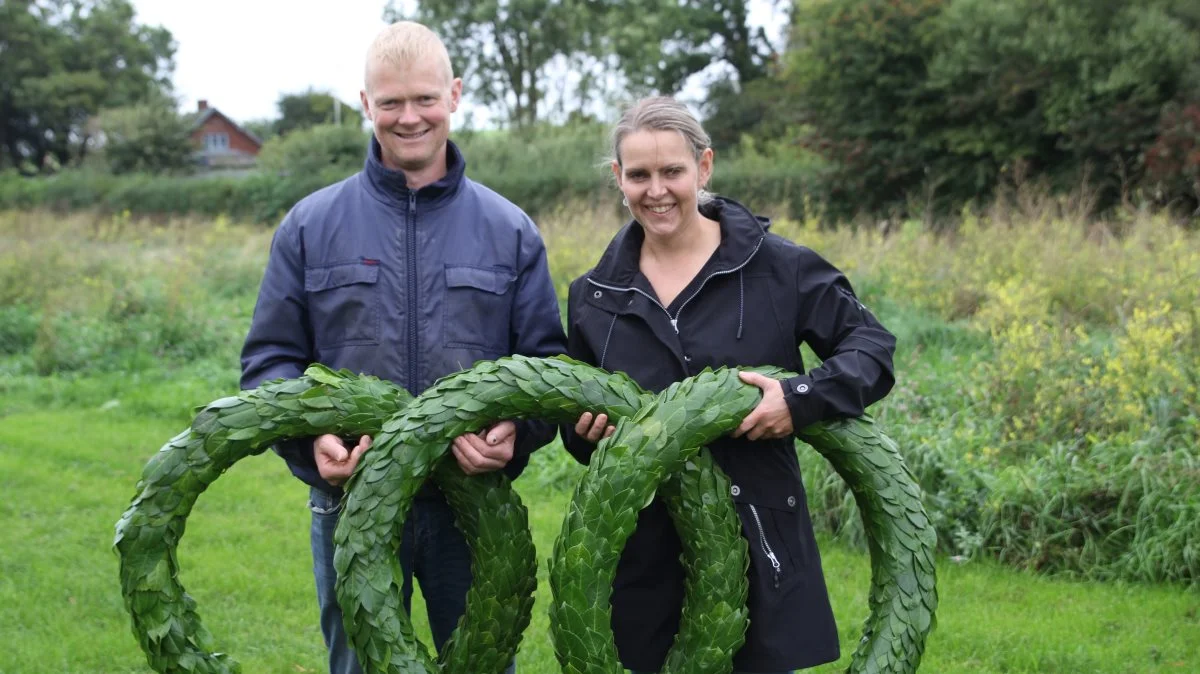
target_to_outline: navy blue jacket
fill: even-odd
[[[251,325],[242,352],[242,388],[252,388],[269,379],[299,377],[310,363],[318,363],[391,380],[417,396],[440,377],[472,366],[476,361],[509,355],[550,356],[565,351],[565,338],[543,243],[533,221],[510,201],[464,176],[465,160],[454,143],[447,143],[447,176],[415,191],[407,188],[404,175],[381,165],[378,142],[373,138],[363,171],[310,195],[292,207],[275,234]],[[309,437],[276,445],[294,474],[306,483],[338,495],[342,492],[319,477]],[[518,422],[516,455],[507,470],[512,478],[526,465],[529,453],[552,439],[554,428],[543,422]]]
[[[857,416],[892,388],[895,339],[857,299],[845,276],[813,251],[767,232],[767,223],[736,202],[719,198],[701,208],[702,214],[720,223],[722,242],[700,272],[669,306],[662,306],[639,267],[643,230],[635,220],[619,232],[592,271],[572,283],[568,303],[569,355],[609,370],[625,372],[644,388],[657,392],[708,367],[772,365],[804,373],[799,344],[808,343],[823,362],[808,372],[782,382],[795,429],[829,418]],[[750,547],[750,621],[745,644],[733,659],[737,671],[766,672],[808,667],[838,659],[838,640],[792,438],[756,441],[726,436],[709,446],[714,459],[732,481],[731,493]],[[678,630],[684,587],[680,540],[661,500],[657,496],[641,514],[618,565],[612,596],[613,626],[618,653],[625,668],[658,672]],[[579,460],[587,463],[594,448],[568,425],[561,428],[566,448]]]

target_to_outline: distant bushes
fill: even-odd
[[[274,224],[297,201],[313,191],[347,177],[362,167],[368,135],[351,128],[318,127],[269,142],[261,157],[264,170],[241,176],[118,176],[92,171],[66,171],[48,178],[26,178],[13,173],[0,174],[0,209],[48,209],[62,212],[83,210],[151,216],[226,215],[235,219]],[[489,131],[465,133],[455,139],[464,149],[470,177],[491,187],[532,214],[542,213],[567,200],[596,204],[619,202],[606,161],[606,130],[596,125],[541,128],[522,133]],[[714,189],[749,203],[776,206],[790,203],[791,214],[800,217],[807,183],[814,170],[810,163],[781,156],[750,153],[744,159],[719,157],[714,180]]]

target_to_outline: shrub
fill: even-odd
[[[271,138],[265,142],[258,157],[258,163],[261,169],[267,172],[293,176],[321,174],[334,167],[344,169],[348,174],[362,165],[369,134],[354,126],[327,124],[321,124],[294,130],[284,135]]]

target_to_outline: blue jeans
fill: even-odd
[[[470,551],[460,531],[454,526],[452,510],[442,498],[414,500],[403,530],[400,548],[400,562],[403,573],[402,596],[405,610],[410,612],[414,575],[420,582],[435,646],[439,652],[453,631],[465,609],[465,598],[471,583]],[[362,674],[357,659],[349,646],[335,592],[336,574],[334,566],[334,534],[342,504],[331,495],[311,487],[309,505],[312,514],[311,545],[322,632],[329,651],[330,674]],[[515,674],[515,664],[510,664],[505,674]]]

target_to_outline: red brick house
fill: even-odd
[[[191,138],[197,149],[193,156],[200,166],[210,168],[243,168],[253,166],[257,155],[262,146],[262,140],[240,126],[202,99],[198,101],[196,114],[191,133]]]

